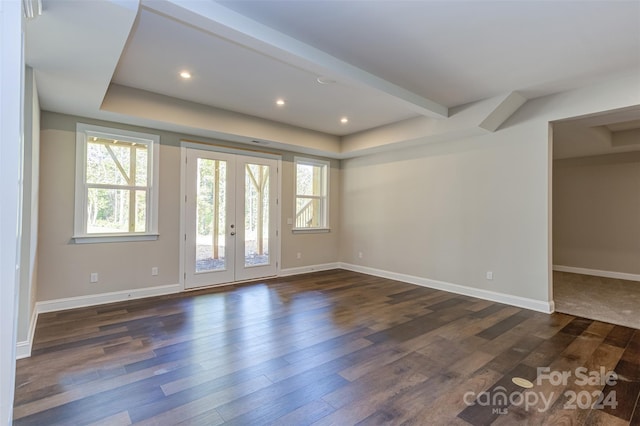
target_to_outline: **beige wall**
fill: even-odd
[[[553,220],[554,224],[553,243],[553,256],[555,265],[634,274],[640,274],[640,151],[627,153],[559,160],[554,160],[553,193]]]
[[[282,261],[283,269],[292,268],[301,268],[307,266],[319,265],[337,262],[339,258],[339,237],[340,223],[339,212],[341,177],[340,162],[337,160],[330,160],[331,165],[329,173],[330,180],[329,219],[330,233],[301,233],[293,234],[291,230],[293,225],[287,225],[287,219],[291,218],[294,222],[294,195],[295,187],[294,154],[288,153],[283,156],[282,187],[282,237]],[[301,258],[297,260],[297,253],[301,253]],[[308,157],[313,158],[328,159],[317,157]]]
[[[41,132],[40,207],[38,261],[38,300],[42,301],[175,284],[179,284],[180,254],[179,250],[180,220],[180,139],[197,139],[192,136],[47,112],[43,112]],[[158,241],[96,244],[74,244],[71,238],[73,231],[75,168],[75,130],[77,122],[81,122],[157,134],[161,138],[160,155],[159,236]],[[293,153],[273,151],[283,155],[282,192],[282,269],[333,262],[338,261],[338,235],[337,228],[326,234],[293,235],[285,220],[293,215]],[[332,192],[331,207],[331,221],[338,225],[338,191]],[[333,161],[331,171],[332,185],[338,188],[340,177],[338,162]],[[93,284],[88,281],[91,272],[99,272],[99,282]],[[159,266],[159,276],[151,276],[150,271],[153,266]],[[224,142],[196,138],[200,141],[224,144]],[[296,260],[296,252],[302,252],[302,259]],[[243,147],[228,143],[232,147]]]
[[[283,153],[282,188],[282,269],[338,262],[419,277],[546,303],[551,299],[551,175],[549,125],[551,121],[640,104],[640,82],[637,76],[626,76],[595,86],[529,101],[496,132],[478,136],[461,137],[451,142],[431,144],[332,163],[331,214],[332,232],[324,234],[292,234],[286,220],[293,215],[293,153]],[[38,301],[179,283],[180,167],[179,140],[187,135],[88,120],[52,113],[43,113],[41,139],[40,236],[38,258]],[[75,124],[79,121],[160,134],[161,140],[160,240],[151,242],[76,245],[72,244]],[[90,272],[100,272],[100,283],[88,284]],[[150,277],[151,266],[160,266],[160,276]],[[494,271],[494,280],[485,279],[486,271]]]

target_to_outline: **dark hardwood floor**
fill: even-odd
[[[426,425],[512,425],[516,424],[611,425],[640,424],[640,330],[559,314],[549,315],[357,273],[335,270],[242,285],[41,315],[38,322],[32,357],[17,362],[15,425],[125,425],[130,424],[153,425],[307,425],[397,424]],[[512,382],[514,377],[525,380],[534,386],[528,389]],[[602,372],[616,371],[615,382]]]

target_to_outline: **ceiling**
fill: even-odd
[[[446,121],[455,107],[517,93],[523,100],[596,83],[620,72],[640,72],[640,1],[321,1],[105,0],[43,0],[43,15],[28,22],[26,34],[26,62],[35,70],[42,109],[218,137],[226,132],[136,115],[106,100],[125,91],[131,96],[154,94],[218,114],[225,112],[241,118],[258,118],[263,123],[278,123],[339,141],[341,137],[417,117]],[[185,81],[177,75],[187,69],[193,77]],[[286,104],[275,105],[278,98]]]
[[[628,108],[560,121],[553,123],[553,158],[557,160],[571,158],[621,153],[636,151],[640,151],[640,106]]]

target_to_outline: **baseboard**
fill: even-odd
[[[336,269],[343,269],[400,281],[426,287],[479,298],[546,313],[554,312],[554,301],[546,302],[454,284],[420,277],[351,264],[337,262],[292,268],[281,269],[278,276],[284,277],[289,276]],[[144,298],[148,297],[178,293],[184,290],[181,284],[169,285],[97,294],[37,302],[32,316],[29,333],[28,340],[17,343],[17,359],[30,357],[37,317],[41,313],[53,312],[71,309]],[[573,272],[579,268],[560,267],[567,268],[566,272]]]
[[[25,358],[29,358],[31,355],[32,342],[27,340],[28,341],[25,341],[17,342],[16,347],[16,360],[22,359]]]
[[[37,302],[36,306],[37,314],[91,306],[123,301],[170,294],[177,293],[182,291],[182,285],[178,284],[167,285],[147,288],[120,291],[67,298],[57,299],[47,301]]]
[[[578,267],[565,266],[561,265],[553,265],[553,270],[555,271],[572,273],[602,277],[608,278],[628,280],[631,281],[640,281],[640,274],[635,274],[611,271],[598,270]]]
[[[37,307],[34,306],[31,317],[30,322],[27,338],[25,341],[17,342],[16,347],[16,359],[27,358],[31,356],[31,352],[34,338],[38,315]]]
[[[553,301],[547,302],[480,289],[414,276],[345,263],[341,263],[340,268],[353,271],[395,280],[409,283],[421,286],[463,295],[470,296],[523,308],[545,313],[551,313],[555,310]]]
[[[300,267],[281,269],[278,276],[284,277],[289,276],[314,272],[336,269],[340,269],[340,264],[336,262],[334,263],[330,263],[314,265]]]

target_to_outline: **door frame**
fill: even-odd
[[[187,172],[186,165],[187,153],[189,149],[209,151],[276,160],[277,164],[276,201],[277,199],[276,218],[275,216],[276,224],[275,247],[274,259],[276,263],[276,276],[280,276],[281,266],[281,248],[282,178],[282,155],[268,152],[249,149],[235,148],[226,146],[207,143],[195,140],[181,139],[180,144],[180,220],[179,247],[179,281],[182,291],[189,291],[238,283],[246,281],[238,281],[194,288],[185,288],[186,272],[185,266],[186,256],[186,227],[185,223],[186,219],[186,205],[187,187],[186,182]],[[246,280],[247,281],[253,281],[256,279]]]

